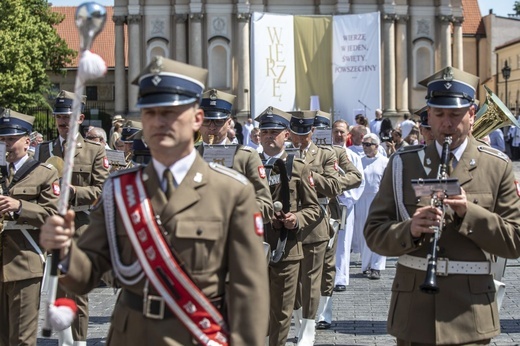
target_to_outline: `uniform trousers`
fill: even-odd
[[[274,263],[269,266],[270,296],[269,342],[269,346],[284,346],[286,343],[291,324],[291,320],[294,304],[298,283],[298,274],[300,265],[300,261],[284,261],[282,262]]]
[[[302,308],[302,317],[305,319],[315,319],[320,299],[320,294],[321,278],[325,253],[326,248],[328,241],[306,244],[302,244],[304,257],[300,262],[298,291],[296,297],[294,309]]]
[[[40,290],[42,277],[38,277],[24,280],[0,283],[0,320],[0,346],[21,345],[36,345],[37,339],[38,320],[40,297]]]
[[[339,229],[333,241],[333,243],[330,249],[326,248],[323,265],[321,281],[321,296],[332,296],[333,291],[335,282],[336,270],[336,252],[338,245],[338,238],[340,231],[339,233]]]
[[[406,341],[399,339],[397,339],[397,346],[435,346],[435,344],[419,343]],[[470,346],[485,345],[489,345],[491,341],[491,339],[486,339],[478,341],[469,343],[459,344],[455,344],[452,346]]]

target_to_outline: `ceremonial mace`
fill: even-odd
[[[71,184],[71,179],[79,126],[78,120],[81,114],[82,97],[86,82],[103,76],[107,69],[104,61],[99,55],[92,53],[90,49],[95,38],[101,31],[106,21],[106,9],[101,5],[94,2],[86,2],[77,7],[75,15],[75,22],[80,35],[79,65],[75,81],[74,96],[69,124],[69,130],[67,138],[67,150],[65,151],[64,166],[58,203],[58,212],[61,216],[65,216],[68,208]],[[48,295],[45,304],[45,318],[42,330],[42,337],[50,337],[53,329],[62,330],[70,326],[73,318],[65,322],[60,317],[52,316],[53,312],[58,313],[54,306],[56,298],[58,283],[58,266],[60,254],[60,250],[53,250],[52,253]]]

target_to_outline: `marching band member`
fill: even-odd
[[[199,106],[208,70],[156,56],[134,82],[139,86],[138,106],[141,110],[142,136],[151,152],[152,160],[147,166],[138,166],[111,176],[104,185],[102,200],[93,208],[90,225],[79,240],[71,240],[74,233],[73,211],[69,211],[65,218],[48,217],[39,240],[46,249],[61,249],[61,284],[77,293],[84,294],[96,287],[102,274],[112,269],[122,288],[113,313],[107,345],[189,345],[196,343],[207,345],[262,345],[267,332],[269,301],[267,271],[263,249],[263,221],[255,201],[253,187],[246,178],[237,172],[217,164],[207,164],[194,148],[194,133],[200,129],[205,115]]]

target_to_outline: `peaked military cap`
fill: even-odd
[[[427,106],[426,106],[422,108],[413,113],[421,118],[420,119],[420,126],[423,127],[430,128],[429,124],[428,123],[428,119]]]
[[[277,130],[275,129],[283,130],[288,128],[290,123],[291,114],[270,106],[259,115],[255,119],[255,121],[259,122],[259,129],[272,130]]]
[[[0,136],[6,136],[29,135],[32,131],[33,127],[34,117],[20,113],[14,111],[9,109],[1,109],[0,128]]]
[[[58,95],[55,100],[54,108],[53,110],[53,114],[64,114],[68,115],[72,114],[73,109],[73,102],[76,96],[73,92],[62,90]],[[81,99],[81,112],[83,112],[87,98],[84,94]]]
[[[307,111],[293,111],[287,112],[291,114],[290,127],[291,132],[300,135],[304,135],[310,133],[314,124],[314,120],[316,111],[305,110]]]
[[[476,90],[479,82],[479,78],[473,75],[450,66],[437,72],[419,83],[428,88],[426,97],[428,106],[439,108],[463,108],[471,106],[474,103]]]
[[[138,121],[132,120],[128,120],[124,125],[122,131],[121,138],[120,138],[122,142],[130,143],[134,140],[132,136],[142,129],[142,123]]]
[[[225,119],[230,117],[232,110],[234,101],[237,96],[230,94],[214,89],[204,92],[200,106],[204,111],[204,117],[207,119]]]
[[[160,56],[155,56],[152,61],[132,83],[139,86],[139,92],[137,106],[139,108],[143,108],[184,105],[196,102],[200,103],[202,94],[205,87],[208,71],[201,68],[165,58]]]
[[[330,127],[331,125],[331,114],[318,110],[316,112],[313,125],[316,127]]]

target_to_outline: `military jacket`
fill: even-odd
[[[255,196],[259,210],[261,211],[265,223],[269,223],[274,213],[273,208],[273,203],[271,196],[262,161],[260,159],[257,151],[247,146],[239,145],[233,160],[232,168],[247,177],[254,187],[255,191]],[[203,156],[204,150],[204,144],[200,144],[197,149],[201,156]],[[228,139],[225,144],[231,144]]]
[[[520,200],[512,169],[512,163],[504,154],[470,137],[467,147],[451,176],[458,179],[467,196],[467,211],[464,217],[460,218],[450,210],[446,213],[444,230],[438,243],[438,256],[453,261],[487,261],[484,251],[506,258],[517,258],[520,254]],[[437,276],[437,282],[440,292],[434,296],[420,292],[419,287],[424,281],[426,272],[398,265],[392,289],[392,297],[389,310],[388,331],[396,337],[414,342],[432,344],[457,344],[492,338],[500,333],[500,327],[492,275],[477,275],[451,274],[447,276]],[[394,196],[395,189],[401,188],[403,193],[403,203],[407,213],[412,216],[417,208],[430,204],[430,196],[417,198],[411,184],[411,179],[424,178],[437,178],[440,159],[434,142],[423,150],[416,147],[407,147],[392,156],[383,177],[380,189],[372,203],[364,231],[368,246],[374,251],[382,255],[391,256],[409,255],[426,258],[430,247],[429,236],[415,242],[410,234],[411,220],[397,212]],[[402,175],[402,187],[394,186],[392,179],[394,161],[398,158],[402,159],[402,173],[397,172],[397,176]]]
[[[227,309],[227,319],[231,337],[230,345],[262,345],[267,331],[269,302],[267,266],[258,264],[266,263],[262,242],[263,234],[255,225],[254,215],[257,209],[252,185],[241,175],[228,169],[234,175],[240,177],[240,181],[228,175],[212,169],[198,154],[196,160],[170,199],[166,199],[153,164],[134,169],[142,169],[145,190],[150,199],[153,211],[161,220],[166,238],[194,282],[208,298],[224,297]],[[113,267],[110,254],[105,223],[104,203],[115,203],[103,200],[91,211],[91,222],[77,243],[73,242],[70,253],[69,271],[59,282],[76,294],[84,294],[97,287],[101,276]],[[118,333],[110,333],[107,345],[121,345],[127,342],[137,345],[162,345],[165,339],[173,340],[173,345],[192,345],[192,337],[177,319],[157,320],[152,330],[144,330],[142,326],[146,318],[142,314],[125,306],[122,302],[117,301],[110,328]],[[123,264],[130,265],[137,260],[133,247],[128,238],[127,232],[119,215],[116,210],[115,228],[119,254]],[[132,285],[121,283],[123,289],[143,296],[144,279]]]
[[[26,175],[10,188],[9,193],[10,197],[21,200],[22,205],[21,212],[13,218],[17,226],[26,226],[29,234],[37,245],[39,242],[39,228],[44,223],[47,216],[56,214],[59,192],[59,187],[57,171],[50,165],[41,164]],[[2,257],[1,278],[2,282],[18,281],[43,276],[43,262],[37,251],[19,229],[12,229],[6,228],[0,235],[0,242]]]
[[[342,192],[338,169],[338,165],[336,156],[332,148],[328,146],[323,148],[311,143],[306,153],[304,161],[309,167],[312,172],[312,180],[320,200],[327,198],[334,198]],[[330,227],[328,218],[324,217],[326,213],[322,212],[322,221],[312,229],[308,228],[302,231],[302,244],[308,244],[330,240]],[[327,214],[329,212],[327,207]]]
[[[301,241],[301,230],[308,228],[313,228],[321,219],[321,213],[315,189],[311,184],[309,168],[300,159],[294,159],[293,163],[293,167],[289,183],[290,197],[290,211],[296,215],[298,222],[298,228],[294,230],[289,230],[284,254],[281,261],[291,261],[303,259],[303,253]],[[276,248],[280,236],[280,232],[272,227],[271,222],[265,226],[265,241],[269,243],[272,249]],[[281,185],[280,183],[275,183],[270,186],[273,201],[283,201]],[[286,160],[288,155],[284,152],[280,159]],[[266,159],[262,153],[261,155],[262,160]],[[273,171],[270,176],[275,177]]]

